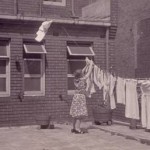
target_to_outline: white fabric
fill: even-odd
[[[89,76],[86,80],[86,85],[87,83],[86,90],[88,93],[88,97],[91,97],[92,94],[96,92],[94,84],[94,76],[93,71],[91,71],[89,67],[92,63],[93,65],[93,61],[88,59],[87,57],[86,60],[86,66],[84,67],[84,71],[85,75],[89,73],[90,72],[91,72]]]
[[[41,26],[40,25],[39,29],[36,34],[37,35],[35,39],[36,41],[41,42],[44,38],[49,28],[53,21],[51,20],[52,21],[47,21],[43,22]]]
[[[101,69],[100,71],[100,67],[99,69],[95,64],[94,66],[94,82],[99,89],[101,89],[103,87],[101,78],[102,74]]]
[[[114,90],[116,82],[116,78],[114,77],[112,76],[114,75],[110,75],[110,86],[109,90],[110,100],[110,107],[111,109],[115,109],[116,108],[116,104],[114,94]]]
[[[103,83],[103,98],[104,102],[107,102],[109,98],[109,93],[110,79],[110,74],[107,72],[106,71],[103,75],[103,80],[104,78]]]
[[[137,92],[137,80],[129,79],[127,80],[126,81],[126,97],[125,112],[125,117],[133,119],[137,119],[141,118],[139,116],[139,106]]]
[[[142,92],[141,105],[141,119],[142,127],[149,129],[150,129],[150,81],[145,81],[141,84],[141,88],[140,86]]]
[[[117,103],[124,104],[125,104],[125,79],[124,79],[120,77],[118,77],[117,80],[116,91]]]

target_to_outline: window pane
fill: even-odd
[[[68,90],[75,90],[74,81],[74,77],[68,77]]]
[[[32,53],[35,54],[33,53],[38,54],[41,53],[39,54],[43,53],[46,53],[46,49],[40,44],[24,44],[24,48],[26,53]]]
[[[69,60],[68,63],[68,74],[73,74],[74,73],[76,69],[83,69],[84,68],[86,64],[85,61],[80,61],[82,60],[77,61],[75,61],[71,60],[73,61]]]
[[[0,60],[0,74],[6,74],[6,60]]]
[[[41,90],[40,86],[41,88],[40,78],[25,78],[24,83],[24,87],[25,91],[40,91]]]
[[[74,55],[83,56],[93,56],[94,54],[93,50],[89,47],[85,46],[68,46],[67,49],[70,55]]]
[[[41,74],[41,61],[33,60],[24,60],[25,64],[24,62],[25,67],[24,65],[25,70],[25,74]]]
[[[6,79],[4,78],[0,78],[0,92],[6,92]]]
[[[7,56],[7,52],[6,45],[0,43],[0,56]]]

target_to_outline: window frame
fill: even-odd
[[[45,96],[45,53],[26,53],[24,48],[24,52],[29,55],[32,54],[36,55],[37,54],[41,56],[41,58],[29,58],[23,57],[23,75],[24,81],[25,83],[25,78],[29,78],[33,77],[37,78],[36,77],[38,78],[39,76],[40,80],[40,91],[25,91],[25,88],[24,91],[24,96]],[[42,72],[39,74],[25,74],[25,60],[38,61],[40,61],[41,65],[40,71]],[[24,84],[23,86],[25,86]]]
[[[66,6],[66,0],[62,0],[62,2],[57,2],[47,1],[43,0],[43,4],[45,5],[49,5],[60,6]]]
[[[9,41],[5,41],[6,43],[6,50],[7,56],[0,56],[0,60],[6,60],[6,73],[4,74],[0,74],[0,78],[5,78],[6,80],[6,91],[4,92],[0,91],[0,97],[9,97],[10,95],[10,42]]]
[[[73,54],[71,51],[70,46],[67,46],[67,49],[71,57],[72,56],[95,56],[95,54],[91,46],[87,46],[90,50],[92,54],[85,54],[87,53],[83,54]],[[80,47],[81,47],[81,46],[80,45]]]
[[[91,46],[88,45],[87,47],[91,48],[90,49],[92,53],[93,54],[88,55],[88,54],[83,55],[79,54],[72,54],[70,50],[69,52],[69,46],[71,45],[67,45],[67,54],[68,52],[67,59],[67,67],[68,69],[68,65],[69,61],[81,61],[85,62],[85,59],[83,59],[87,57],[94,58],[95,54],[93,48],[92,49],[92,44],[89,45]],[[68,84],[68,82],[67,83],[67,90],[68,95],[73,95],[75,92],[75,90],[69,90],[68,87],[69,89]],[[69,80],[69,78],[73,78],[75,76],[72,74],[68,73],[69,72],[67,68],[67,81]],[[79,44],[80,47],[81,45],[81,47],[85,45],[80,44],[82,45]],[[71,57],[69,60],[69,55]],[[80,58],[75,58],[77,57],[82,57]]]

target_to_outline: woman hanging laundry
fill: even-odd
[[[87,65],[89,69],[88,70],[87,74],[84,74],[85,70],[86,69],[80,70],[81,69],[77,70],[76,69],[74,76],[75,74],[74,84],[76,89],[73,98],[70,110],[70,114],[73,118],[73,129],[70,131],[73,133],[79,134],[83,134],[84,133],[81,129],[80,127],[81,121],[83,117],[88,116],[88,114],[86,102],[86,95],[88,94],[86,90],[86,80],[90,75],[92,71],[93,67],[93,61],[87,61]]]

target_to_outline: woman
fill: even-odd
[[[75,74],[74,84],[76,89],[73,98],[70,110],[70,114],[73,118],[73,129],[70,131],[73,133],[80,134],[85,133],[81,130],[80,126],[82,117],[88,116],[87,108],[86,103],[86,96],[88,93],[86,91],[86,80],[89,76],[91,74],[93,63],[93,61],[86,61],[87,65],[86,66],[83,70],[80,69],[76,70],[74,76]],[[88,73],[86,74],[85,75],[85,71],[88,67]]]

